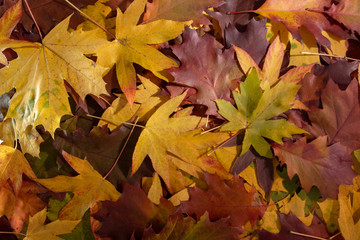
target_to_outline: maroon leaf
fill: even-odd
[[[181,208],[183,212],[196,217],[197,221],[206,212],[208,212],[211,221],[213,221],[230,216],[230,225],[236,227],[241,227],[248,220],[253,226],[258,219],[262,217],[266,208],[266,207],[258,196],[254,187],[252,189],[249,193],[245,190],[243,181],[240,178],[236,177],[230,182],[225,182],[218,177],[217,175],[205,174],[205,179],[209,187],[205,190],[195,187],[189,189],[190,197],[188,201],[181,203]]]
[[[353,161],[346,147],[339,143],[334,144],[329,147],[326,144],[326,136],[322,136],[309,143],[306,143],[306,136],[295,142],[289,141],[285,142],[282,146],[277,144],[273,147],[276,156],[278,157],[282,164],[286,163],[290,179],[296,174],[298,175],[303,187],[308,193],[313,185],[318,187],[323,197],[328,197],[336,199],[338,194],[338,188],[340,184],[352,184],[352,180],[356,175],[351,166]]]
[[[321,98],[323,109],[320,109],[313,107],[309,113],[312,126],[307,129],[310,133],[316,137],[321,136],[328,136],[328,145],[331,145],[339,141],[343,145],[349,148],[349,153],[360,148],[360,107],[358,95],[358,82],[353,79],[345,91],[340,90],[338,86],[333,81],[329,81],[325,88],[322,90]]]
[[[178,68],[173,68],[169,70],[175,78],[174,83],[194,88],[198,91],[188,98],[193,104],[202,104],[208,107],[207,114],[212,115],[217,115],[217,108],[214,100],[221,99],[230,100],[230,93],[237,87],[239,83],[237,79],[233,79],[230,73],[235,65],[234,54],[234,49],[228,49],[223,52],[218,46],[222,47],[215,39],[215,38],[207,34],[201,37],[199,37],[196,31],[188,28],[184,31],[184,40],[183,44],[174,46],[172,47],[173,51],[180,60],[182,65]]]
[[[175,210],[174,206],[166,199],[161,199],[159,207],[149,200],[144,192],[138,186],[132,186],[128,184],[124,184],[122,196],[117,202],[107,201],[102,202],[103,208],[98,212],[92,215],[93,217],[101,222],[101,227],[96,233],[103,237],[110,237],[114,239],[130,239],[133,233],[137,238],[141,238],[143,231],[151,225],[157,232],[166,224],[169,215],[173,213]]]
[[[225,35],[226,43],[235,45],[246,51],[253,59],[258,65],[265,55],[268,47],[269,43],[266,38],[267,29],[265,28],[266,20],[267,19],[263,19],[259,21],[252,19],[249,24],[246,25],[246,30],[241,32],[236,29],[234,25],[229,25],[225,31]]]

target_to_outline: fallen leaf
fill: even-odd
[[[241,228],[248,220],[253,225],[257,222],[258,218],[262,217],[267,206],[264,204],[258,196],[254,187],[252,188],[251,192],[246,192],[243,181],[240,178],[236,177],[226,182],[220,179],[217,175],[205,174],[205,179],[208,186],[205,190],[197,187],[189,188],[190,199],[181,203],[180,207],[183,212],[191,216],[195,216],[198,221],[204,213],[208,212],[211,221],[215,221],[229,216],[231,226]]]
[[[124,184],[121,198],[115,202],[108,201],[102,202],[102,209],[98,212],[92,215],[96,219],[101,222],[101,227],[95,232],[102,237],[110,237],[113,239],[130,239],[133,233],[137,238],[141,238],[144,230],[150,226],[160,230],[166,223],[169,215],[173,213],[175,210],[174,206],[168,201],[162,198],[159,205],[156,205],[149,200],[144,192],[138,187],[127,184]]]
[[[329,9],[327,11],[329,15],[346,26],[349,29],[358,33],[360,33],[360,26],[359,28],[360,22],[359,18],[360,12],[360,1],[358,0],[344,0],[336,4],[333,3]]]
[[[36,179],[36,181],[52,191],[57,192],[73,192],[74,196],[70,202],[62,209],[59,215],[59,219],[64,219],[77,220],[81,219],[84,213],[96,202],[108,200],[115,201],[122,195],[115,189],[113,185],[106,180],[96,171],[93,168],[87,160],[83,160],[73,156],[63,151],[63,155],[65,159],[75,171],[79,173],[79,176],[71,177],[60,175],[53,178],[45,179]]]
[[[16,195],[19,193],[22,183],[22,175],[24,174],[31,178],[36,178],[36,177],[24,155],[18,150],[8,146],[0,145],[0,170],[1,168],[0,177],[0,187],[6,183],[9,178],[13,188]]]
[[[68,233],[70,233],[81,220],[76,221],[72,220],[57,220],[48,224],[44,225],[46,218],[46,209],[42,210],[29,219],[29,224],[27,228],[26,236],[23,240],[41,240],[45,239],[54,240],[59,240],[63,239],[57,236],[58,235]]]
[[[289,240],[287,239],[296,240],[307,240],[310,238],[307,236],[302,236],[295,233],[310,235],[319,238],[326,239],[330,236],[326,229],[325,225],[321,221],[315,214],[310,227],[305,226],[292,212],[288,215],[279,213],[281,224],[281,229],[280,233],[276,234],[271,233],[265,230],[258,231],[259,236],[259,240]]]
[[[170,217],[165,227],[161,231],[160,233],[156,234],[152,228],[146,229],[144,235],[142,239],[147,240],[155,240],[188,239],[201,239],[214,240],[223,239],[232,240],[239,239],[238,235],[241,233],[239,229],[229,226],[229,219],[222,219],[215,221],[210,221],[208,213],[203,213],[205,214],[199,218],[201,219],[197,222],[191,217],[184,217],[180,214],[175,214]]]
[[[22,1],[17,1],[17,3],[15,4],[7,10],[4,14],[0,14],[1,15],[2,15],[0,19],[0,25],[2,26],[0,30],[0,43],[5,40],[10,38],[10,36],[20,19],[22,15]],[[0,63],[6,66],[8,66],[8,61],[6,57],[2,52],[7,47],[0,47]]]
[[[326,1],[319,1],[307,0],[299,2],[293,5],[293,2],[284,0],[266,0],[264,4],[259,8],[255,12],[274,21],[274,22],[281,21],[286,27],[293,36],[293,38],[302,43],[302,38],[299,31],[299,28],[302,27],[312,32],[319,43],[329,48],[330,46],[330,41],[320,33],[324,30],[331,32],[342,37],[346,36],[345,32],[337,25],[333,25],[328,21],[324,15],[314,12],[309,11],[306,9],[311,9],[322,10],[326,7],[330,7],[330,3]]]
[[[93,31],[85,32],[81,30],[70,32],[67,31],[70,18],[67,18],[56,26],[43,40],[42,43],[13,40],[9,39],[0,43],[0,47],[13,48],[19,57],[9,63],[9,67],[0,69],[0,76],[1,80],[0,85],[3,90],[10,90],[16,87],[16,92],[12,98],[6,118],[15,118],[17,131],[21,133],[25,131],[28,125],[36,126],[41,124],[53,135],[60,122],[60,118],[66,114],[71,114],[67,93],[64,84],[64,79],[75,89],[83,100],[87,94],[99,95],[106,92],[105,88],[105,84],[102,78],[105,68],[98,66],[91,60],[85,57],[84,54],[90,54],[94,53],[94,46],[103,41],[97,38]]]
[[[336,143],[328,147],[326,143],[326,136],[322,136],[307,144],[305,137],[293,143],[292,141],[285,142],[283,146],[277,145],[273,147],[275,154],[283,164],[287,165],[289,177],[292,178],[296,173],[299,177],[302,185],[306,192],[309,192],[312,186],[316,185],[319,189],[323,197],[327,197],[336,199],[338,194],[338,187],[342,184],[348,184],[352,183],[352,179],[356,176],[355,172],[351,168],[353,161],[351,157],[348,153],[348,149],[340,143]]]
[[[28,220],[29,216],[32,216],[46,206],[46,203],[37,196],[46,192],[47,190],[35,183],[31,181],[24,181],[17,195],[15,196],[12,189],[11,184],[7,183],[0,188],[0,215],[5,215],[9,220],[12,228],[18,233],[22,230],[24,223]]]
[[[352,80],[345,91],[340,90],[338,86],[332,81],[329,81],[321,93],[321,100],[323,108],[321,109],[312,106],[309,116],[311,124],[307,130],[316,137],[321,136],[327,136],[327,144],[331,145],[338,142],[349,148],[349,153],[360,148],[360,123],[358,120],[360,116],[360,107],[358,95],[358,81]]]
[[[203,11],[211,7],[216,7],[224,3],[224,0],[200,0],[196,1],[188,0],[153,0],[151,3],[147,2],[147,9],[144,18],[145,22],[155,21],[160,19],[164,19],[176,21],[185,21],[192,20],[194,25],[198,26],[201,24],[205,25],[209,25],[210,21],[203,15]]]
[[[230,95],[231,91],[235,89],[239,83],[239,79],[232,79],[230,72],[235,65],[235,61],[233,58],[235,52],[231,49],[222,51],[218,46],[217,48],[218,43],[215,38],[208,34],[201,37],[199,37],[196,31],[188,28],[183,32],[183,44],[173,46],[172,49],[175,54],[181,61],[181,66],[178,68],[172,68],[168,70],[174,77],[174,83],[184,86],[191,87],[196,89],[196,93],[186,99],[190,101],[194,104],[201,104],[208,107],[206,114],[211,115],[218,115],[215,100],[220,99],[231,100]],[[193,54],[195,52],[198,54]]]
[[[257,65],[259,65],[261,61],[264,57],[269,46],[269,43],[266,38],[266,30],[265,26],[266,22],[266,19],[261,20],[257,21],[253,19],[246,25],[246,30],[241,32],[237,30],[237,28],[233,25],[228,25],[225,31],[225,38],[228,45],[232,44],[246,51],[252,58]]]
[[[168,80],[162,71],[168,68],[177,66],[176,62],[169,58],[153,47],[149,44],[159,44],[175,38],[183,31],[185,25],[191,22],[176,22],[169,20],[159,20],[149,23],[138,25],[139,19],[145,8],[146,0],[135,0],[126,10],[123,14],[119,8],[117,9],[116,24],[116,28],[115,33],[116,39],[101,46],[97,50],[97,64],[109,68],[116,64],[116,70],[118,82],[128,101],[131,106],[134,102],[136,87],[136,75],[133,63],[136,63],[152,72],[161,79]]]
[[[246,79],[244,83],[240,84],[240,93],[234,91],[233,96],[237,106],[237,109],[230,103],[224,100],[216,100],[219,110],[219,114],[230,121],[221,127],[221,131],[240,131],[245,130],[245,135],[242,147],[241,155],[248,151],[251,146],[263,157],[272,158],[272,154],[270,144],[263,138],[265,137],[281,144],[284,137],[291,137],[291,135],[305,133],[305,131],[288,122],[284,119],[276,120],[269,120],[274,117],[289,109],[297,91],[299,86],[293,83],[287,83],[280,81],[275,87],[271,88],[268,85],[263,93],[260,87],[260,81],[255,70],[253,70]]]
[[[191,131],[201,126],[202,119],[196,116],[180,115],[169,118],[186,96],[186,91],[185,93],[166,102],[150,117],[141,133],[136,145],[133,156],[132,169],[132,173],[136,172],[147,155],[149,155],[155,170],[164,181],[171,193],[176,192],[183,189],[187,182],[190,183],[178,169],[180,169],[196,177],[199,175],[202,170],[223,175],[230,175],[223,168],[218,161],[210,156],[203,155],[198,149],[205,149],[225,139],[226,135],[210,134],[199,135],[200,131]],[[157,144],[156,149],[151,145]],[[200,144],[205,146],[197,148]]]

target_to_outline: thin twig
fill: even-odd
[[[42,42],[43,38],[41,31],[37,22],[34,16],[28,3],[27,0],[24,0],[24,1],[29,12],[31,17],[34,22],[39,34],[41,40]]]
[[[342,233],[340,232],[337,233],[329,238],[329,240],[330,240],[336,237]]]
[[[8,232],[6,231],[0,231],[0,234],[7,234],[20,235],[26,237],[27,237],[27,235],[23,233]]]
[[[313,55],[324,56],[338,58],[343,58],[347,60],[360,61],[360,59],[353,58],[349,57],[336,55],[321,53],[304,52],[303,52],[301,52],[301,54],[308,55]]]
[[[288,232],[295,235],[296,235],[310,238],[322,240],[328,240],[325,238],[319,237],[310,235],[297,232],[291,231]]]
[[[140,125],[139,125],[132,123],[116,120],[107,119],[100,117],[95,116],[88,114],[86,114],[86,116],[97,119],[109,122],[114,124],[114,122],[116,122],[127,125],[138,127],[145,129],[147,127]]]
[[[200,133],[202,135],[208,132],[210,132],[219,128],[221,128],[222,125],[218,125],[220,126],[217,126],[213,128],[207,130]]]
[[[209,156],[221,147],[231,140],[242,132],[243,131],[238,131],[238,132],[229,138],[219,145],[214,149],[207,154],[207,156]]]
[[[81,14],[89,20],[94,24],[100,28],[105,32],[112,37],[112,38],[117,39],[116,36],[109,31],[98,23],[88,15],[78,8],[68,0],[65,0],[66,4],[67,3]]]
[[[137,117],[137,118],[134,125],[133,126],[124,144],[124,145],[121,150],[117,157],[117,158],[110,170],[108,172],[103,178],[105,180],[107,177],[113,170],[117,164],[127,144],[132,134],[137,122],[139,119],[139,117]]]

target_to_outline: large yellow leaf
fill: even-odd
[[[30,217],[29,224],[27,229],[26,236],[23,240],[45,240],[43,239],[52,240],[62,240],[63,238],[56,236],[63,234],[70,233],[81,220],[76,221],[72,220],[57,220],[48,224],[44,225],[46,218],[46,209],[44,209],[39,212],[32,217]]]
[[[0,145],[0,187],[4,185],[9,178],[17,195],[21,187],[22,183],[22,175],[23,173],[31,178],[36,178],[36,177],[24,155],[18,150],[8,146]]]
[[[183,170],[193,176],[198,177],[198,173],[204,170],[211,173],[216,173],[220,176],[225,177],[231,177],[216,159],[203,155],[200,150],[205,149],[213,145],[226,139],[229,136],[219,133],[199,135],[200,131],[191,131],[198,128],[202,121],[200,117],[179,113],[170,118],[169,117],[181,103],[185,97],[186,93],[183,94],[168,101],[161,106],[149,119],[139,138],[133,154],[132,173],[136,172],[147,155],[149,155],[155,170],[162,178],[171,192],[175,192],[181,190],[188,183],[179,169]]]
[[[61,116],[67,114],[71,114],[68,100],[68,96],[64,84],[64,79],[72,86],[83,100],[87,94],[99,95],[106,92],[104,82],[102,76],[106,69],[97,65],[91,60],[83,55],[95,53],[95,47],[104,43],[102,39],[96,37],[95,30],[91,31],[83,31],[80,29],[74,32],[68,32],[68,27],[70,18],[69,17],[60,23],[45,37],[41,43],[13,40],[9,39],[0,42],[0,49],[5,48],[11,48],[17,53],[18,57],[9,63],[9,67],[0,69],[0,86],[3,91],[8,91],[16,87],[16,92],[11,101],[7,116],[5,117],[16,119],[16,128],[19,133],[23,133],[29,124],[34,126],[42,124],[52,135],[59,124]]]
[[[87,160],[82,160],[63,151],[63,156],[73,169],[79,173],[79,175],[74,177],[62,176],[58,176],[48,179],[37,179],[35,180],[47,188],[55,192],[73,192],[74,196],[70,202],[60,211],[59,219],[67,219],[76,220],[81,219],[83,215],[95,202],[108,200],[115,201],[120,197],[120,194],[111,183],[106,180],[95,170],[93,168]]]
[[[169,68],[177,66],[176,62],[164,55],[149,44],[159,44],[177,37],[183,30],[185,25],[191,22],[176,22],[169,20],[159,20],[149,23],[137,25],[145,7],[147,0],[135,0],[126,10],[123,14],[119,8],[117,9],[116,24],[116,29],[115,33],[116,39],[102,46],[98,50],[98,59],[97,63],[103,66],[112,67],[116,62],[116,71],[119,84],[126,97],[131,105],[134,101],[136,86],[136,75],[133,63],[138,64],[151,71],[160,78],[167,80],[167,78],[162,71]]]

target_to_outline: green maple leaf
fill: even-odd
[[[219,114],[226,118],[229,122],[222,126],[221,131],[234,131],[245,130],[245,135],[241,154],[244,154],[252,145],[257,152],[261,155],[269,158],[273,157],[270,145],[264,138],[270,139],[282,145],[282,137],[290,137],[294,134],[307,133],[293,124],[288,122],[284,119],[276,120],[269,120],[291,108],[291,105],[300,86],[293,83],[280,81],[275,87],[270,88],[269,84],[265,84],[263,92],[260,86],[260,80],[257,75],[256,70],[252,70],[244,82],[240,86],[241,93],[234,91],[233,95],[237,108],[236,108],[229,102],[221,99],[215,100],[219,109]]]

